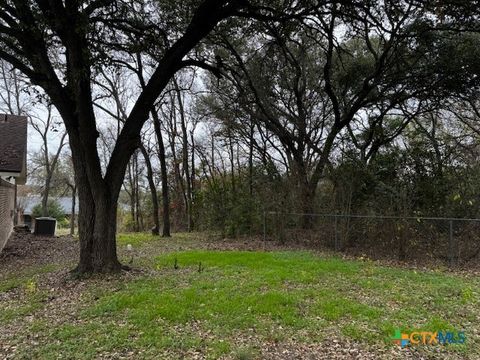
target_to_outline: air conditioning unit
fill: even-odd
[[[55,218],[47,217],[40,217],[35,219],[35,223],[34,232],[35,235],[49,236],[53,236],[55,235],[56,227],[56,220]]]

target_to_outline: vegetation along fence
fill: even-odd
[[[329,214],[309,214],[278,212],[264,212],[264,240],[275,240],[286,243],[301,243],[313,247],[326,247],[339,251],[360,254],[375,258],[383,257],[404,260],[433,261],[443,261],[451,265],[479,260],[480,250],[480,219],[448,218],[433,217],[357,215]]]

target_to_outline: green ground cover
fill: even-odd
[[[195,249],[195,241],[184,235],[171,240],[151,241],[150,235],[121,235],[120,246],[130,243],[137,248],[145,247],[145,252],[138,256],[143,272],[133,275],[85,280],[83,289],[57,314],[64,314],[66,318],[52,321],[41,315],[57,305],[48,303],[48,291],[34,284],[31,274],[0,280],[0,293],[21,289],[21,297],[10,299],[0,311],[0,326],[10,326],[29,316],[34,318],[19,329],[13,342],[17,343],[16,356],[42,358],[91,358],[114,355],[147,358],[188,356],[189,352],[199,353],[208,358],[230,357],[235,358],[261,358],[262,344],[290,341],[305,344],[329,343],[332,339],[349,340],[375,352],[395,347],[391,339],[396,329],[403,331],[465,331],[467,342],[462,345],[419,347],[420,353],[437,358],[480,358],[479,281],[474,275],[448,273],[441,270],[418,271],[380,265],[371,261],[349,260],[302,251],[226,251]],[[188,244],[187,250],[171,244]],[[25,339],[36,338],[34,347]]]

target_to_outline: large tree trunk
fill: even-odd
[[[107,272],[119,270],[121,266],[117,258],[116,245],[116,230],[117,204],[110,201],[109,202],[108,195],[104,198],[95,199],[95,209],[96,209],[93,226],[94,230],[93,235],[93,242],[92,263],[93,271],[100,272]]]
[[[300,224],[303,229],[312,229],[314,222],[314,218],[312,215],[315,211],[315,197],[318,180],[314,179],[310,179],[304,163],[301,161],[299,156],[297,156],[292,159],[292,171],[293,179],[296,184],[297,190],[297,202],[296,206],[299,212],[302,214]]]
[[[113,272],[121,270],[121,265],[117,258],[116,245],[117,202],[112,200],[108,191],[96,191],[101,194],[93,197],[88,185],[87,187],[84,181],[79,182],[78,191],[80,203],[79,214],[80,259],[76,271],[81,273],[92,272]]]
[[[314,203],[316,191],[316,186],[313,186],[307,182],[302,181],[300,190],[301,208],[302,213],[303,213],[301,225],[303,229],[311,229],[314,225],[314,216],[315,208]]]
[[[79,200],[79,211],[78,218],[80,250],[79,263],[74,272],[83,273],[95,272],[103,273],[120,271],[122,267],[117,257],[116,244],[117,203],[128,161],[135,148],[133,142],[131,149],[125,152],[120,172],[116,176],[107,180],[103,177],[96,146],[98,135],[95,125],[88,126],[89,123],[94,123],[93,109],[87,104],[86,109],[82,109],[84,116],[79,116],[79,128],[70,127],[69,139],[75,173],[75,179]]]

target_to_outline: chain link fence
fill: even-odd
[[[284,243],[301,243],[307,246],[319,248],[325,247],[338,251],[347,251],[353,253],[364,254],[372,258],[384,257],[392,259],[422,261],[442,261],[451,266],[471,261],[480,256],[480,219],[443,218],[431,217],[413,217],[358,215],[326,214],[307,214],[283,212],[264,212],[263,236],[265,241],[274,240]]]

